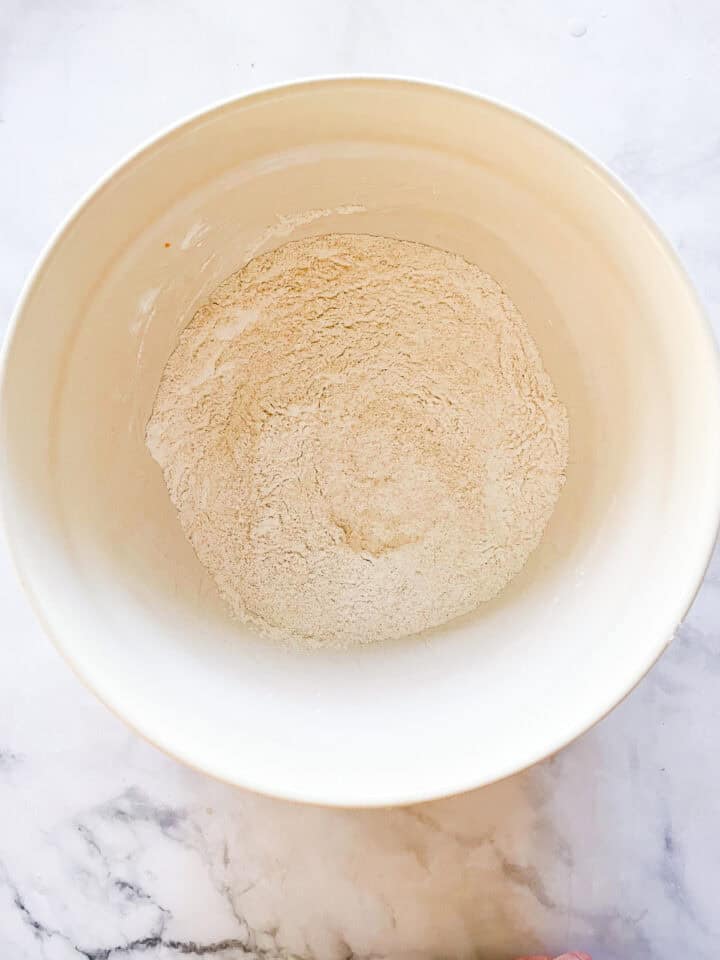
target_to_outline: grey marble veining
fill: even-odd
[[[506,958],[535,949],[586,949],[598,960],[669,960],[714,957],[720,937],[718,894],[720,852],[720,559],[715,558],[696,602],[668,652],[629,698],[594,730],[554,759],[506,782],[464,796],[400,810],[332,811],[283,803],[234,790],[181,767],[135,737],[82,689],[41,633],[2,550],[0,564],[0,938],[1,960],[290,957],[324,960],[453,957]],[[311,0],[302,4],[272,0],[256,5],[227,0],[95,2],[91,0],[4,0],[0,13],[0,312],[7,318],[25,275],[59,219],[110,163],[160,127],[213,100],[263,84],[334,70],[403,73],[462,84],[524,108],[582,143],[626,180],[669,233],[716,322],[720,305],[720,11],[712,0],[683,4],[654,0],[475,2]]]

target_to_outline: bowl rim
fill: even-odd
[[[637,196],[605,164],[568,137],[533,116],[498,99],[455,84],[409,76],[360,72],[320,75],[266,85],[213,102],[167,125],[129,151],[86,190],[57,226],[39,254],[22,287],[12,313],[0,349],[0,412],[3,408],[11,350],[25,307],[53,252],[98,193],[135,160],[195,123],[235,106],[293,92],[351,84],[363,86],[388,85],[442,93],[483,104],[531,126],[593,167],[605,184],[632,208],[667,258],[687,292],[709,355],[715,360],[716,406],[706,414],[714,419],[720,444],[720,353],[711,325],[693,284],[674,247]],[[530,768],[562,750],[600,722],[633,691],[663,654],[701,589],[713,553],[720,524],[720,458],[716,458],[714,508],[708,518],[704,546],[691,560],[693,586],[678,599],[676,613],[667,633],[650,646],[647,657],[636,674],[627,680],[625,691],[618,697],[613,691],[603,709],[545,747],[521,766],[511,763],[480,779],[469,770],[461,782],[442,784],[436,789],[358,799],[317,794],[311,789],[278,789],[201,764],[196,757],[186,756],[178,746],[164,742],[164,737],[142,728],[91,682],[69,644],[51,627],[9,530],[7,492],[8,460],[4,444],[0,456],[0,526],[18,579],[44,632],[79,680],[102,704],[144,740],[182,764],[226,784],[287,801],[332,807],[365,809],[409,805],[457,795],[493,784]]]

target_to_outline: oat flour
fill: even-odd
[[[160,466],[186,535],[236,616],[274,637],[310,645],[347,645],[407,635],[444,622],[495,596],[520,570],[542,536],[562,487],[568,452],[568,421],[521,315],[493,279],[461,257],[418,243],[360,235],[329,235],[292,242],[260,256],[223,282],[186,328],[165,368],[147,431],[147,445]]]

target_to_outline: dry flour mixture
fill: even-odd
[[[165,369],[147,431],[147,446],[161,468],[185,533],[235,615],[272,637],[312,645],[346,645],[404,636],[444,622],[495,596],[521,569],[542,536],[563,485],[568,452],[568,420],[521,315],[493,278],[460,257],[419,243],[361,235],[329,235],[292,242],[260,256],[223,282],[186,328]]]

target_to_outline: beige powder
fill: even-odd
[[[165,369],[147,431],[147,445],[160,466],[186,535],[236,616],[276,638],[314,645],[362,643],[407,635],[444,622],[495,596],[520,570],[542,536],[563,485],[568,449],[568,421],[521,315],[492,278],[458,256],[421,244],[362,235],[328,235],[289,243],[255,259],[224,282],[186,328]]]

